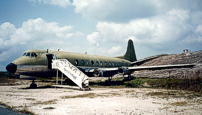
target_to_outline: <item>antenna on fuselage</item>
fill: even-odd
[[[47,52],[48,54],[48,50],[47,48]]]

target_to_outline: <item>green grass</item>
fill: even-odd
[[[30,115],[34,115],[34,112],[29,111],[27,106],[25,105],[22,110],[19,110],[18,112]]]
[[[143,83],[142,79],[124,80],[126,79],[117,78],[115,79],[110,80],[112,81],[107,80],[103,81],[100,80],[96,81],[90,81],[89,84],[91,87],[96,88],[126,88],[131,87],[129,88],[133,87],[133,88],[141,86]]]
[[[124,82],[125,87],[131,87],[135,88],[138,87],[143,84],[143,80],[138,78],[137,79],[129,81]]]
[[[32,104],[35,105],[43,105],[56,104],[57,99],[53,99],[55,100],[43,101],[45,102],[38,101]]]
[[[188,103],[184,101],[180,101],[182,102],[176,102],[170,103],[170,105],[175,106],[184,106],[188,105]]]
[[[4,103],[0,102],[0,106],[1,105],[8,109],[16,111],[22,113],[32,115],[33,115],[35,114],[27,109],[29,108],[25,105],[22,110],[16,110],[14,109],[15,107],[10,106]]]
[[[89,98],[93,98],[97,97],[97,94],[93,93],[87,93],[89,94],[84,94],[72,96],[63,96],[60,98],[64,99],[75,98],[84,98],[88,97]]]
[[[90,81],[89,85],[93,88],[135,88],[144,87],[144,85],[142,84],[146,83],[152,88],[164,88],[169,89],[184,90],[188,90],[196,92],[202,93],[202,78],[190,79],[173,79],[175,78],[167,79],[159,79],[141,78],[133,78],[132,80],[128,80],[119,78],[115,78],[117,79],[112,79],[112,81],[107,81],[109,80],[103,81]]]
[[[65,99],[76,98],[90,98],[103,97],[107,97],[118,96],[122,95],[118,92],[112,92],[108,93],[99,93],[101,94],[93,93],[83,94],[71,96],[62,96],[61,99]]]
[[[149,79],[148,78],[147,83],[150,85],[155,88],[159,87],[163,87],[169,89],[185,90],[189,90],[197,92],[202,92],[202,78],[198,78],[196,79],[155,79],[151,80],[153,79]]]

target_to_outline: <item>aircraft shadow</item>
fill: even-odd
[[[89,84],[90,86],[94,85],[101,86],[117,86],[124,85],[124,82],[129,81],[135,79],[133,76],[130,80],[126,79],[121,80],[109,81],[110,80],[102,81],[90,81]]]
[[[47,86],[39,86],[35,88],[28,87],[24,88],[19,88],[22,89],[40,89],[53,88],[49,85],[45,85]]]
[[[89,81],[89,86],[117,86],[124,85],[124,82],[128,81],[135,79],[135,77],[133,77],[129,80],[127,78],[120,80],[113,80],[112,78],[112,81],[107,80],[105,81]],[[28,87],[24,88],[19,88],[22,89],[41,89],[52,88],[52,86],[50,85],[46,85],[44,86],[39,86],[35,88]],[[64,81],[63,84],[63,85],[78,86],[74,83],[69,79],[68,79]],[[60,85],[60,82],[59,83]]]

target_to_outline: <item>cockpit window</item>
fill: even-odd
[[[29,52],[25,55],[28,56],[30,57],[30,52]]]
[[[37,57],[37,54],[35,53],[31,53],[31,57]]]
[[[24,53],[23,56],[26,56],[26,53]]]
[[[25,56],[31,57],[29,56],[33,57],[37,57],[37,54],[33,52],[32,53],[28,52],[26,52],[22,55]]]

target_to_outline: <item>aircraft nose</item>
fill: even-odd
[[[11,63],[6,66],[6,70],[11,73],[15,73],[17,69],[17,65],[16,65],[12,63]]]

